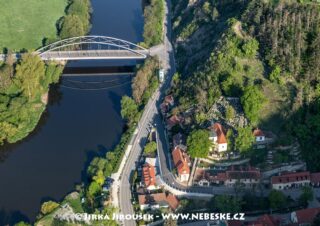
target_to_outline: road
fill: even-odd
[[[172,76],[175,71],[174,55],[173,50],[171,43],[171,19],[169,8],[170,10],[170,0],[167,0],[165,8],[164,33],[164,41],[162,45],[154,49],[153,53],[157,55],[162,63],[162,67],[165,71],[166,75],[166,79],[165,81],[154,94],[152,99],[150,99],[139,122],[139,128],[138,133],[134,142],[132,145],[132,148],[122,172],[120,181],[119,192],[119,202],[121,214],[134,214],[134,212],[131,200],[132,198],[130,186],[130,176],[136,168],[136,163],[142,151],[143,147],[146,142],[149,131],[149,124],[155,122],[158,114],[157,105],[163,94],[165,90],[169,87],[171,80]],[[126,220],[122,223],[126,226],[132,226],[136,225],[135,220]]]

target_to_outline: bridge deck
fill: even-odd
[[[127,50],[79,50],[75,51],[61,51],[44,53],[40,55],[42,59],[47,60],[78,60],[99,59],[145,59],[149,52],[148,50],[135,50],[135,52]]]

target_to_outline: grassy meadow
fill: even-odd
[[[67,5],[67,0],[0,0],[0,52],[2,52],[3,48],[8,48],[13,50],[28,49],[36,49],[40,47],[44,38],[55,38],[57,33],[56,24],[59,18],[65,14],[65,9]]]

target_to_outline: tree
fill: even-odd
[[[45,65],[44,63],[39,56],[29,53],[27,53],[22,55],[22,59],[16,68],[15,80],[22,89],[24,93],[29,99],[33,99],[39,92],[40,89],[41,91],[41,81],[43,81],[45,73]]]
[[[253,38],[251,39],[250,39],[243,44],[242,49],[246,57],[252,58],[256,56],[257,54],[257,52],[259,48],[259,44],[257,40]]]
[[[255,139],[251,130],[251,127],[247,126],[249,127],[239,128],[238,129],[238,134],[236,138],[235,139],[235,146],[240,152],[244,153],[249,151],[252,147],[252,145]]]
[[[234,120],[235,115],[235,111],[233,107],[232,106],[228,106],[226,109],[226,111],[225,116],[228,121],[232,120],[233,118]]]
[[[157,148],[157,143],[153,141],[151,142],[150,142],[145,146],[144,151],[146,154],[151,154],[156,152]]]
[[[188,152],[192,158],[204,158],[208,156],[209,150],[211,143],[209,139],[209,132],[206,130],[193,130],[188,137],[187,142]]]
[[[78,15],[71,14],[64,17],[61,27],[60,33],[60,37],[63,39],[69,38],[71,37],[84,36],[86,32],[83,23],[81,19]]]
[[[166,219],[164,222],[163,226],[177,226],[178,224],[177,225],[177,220],[174,219],[170,217],[171,218]]]
[[[213,207],[220,212],[225,213],[236,213],[241,211],[242,199],[240,198],[235,197],[227,195],[218,195],[213,198]]]
[[[263,93],[260,91],[258,86],[249,86],[244,89],[244,93],[241,97],[241,101],[245,114],[250,121],[254,124],[258,122],[259,117],[259,113],[262,107],[266,100]]]
[[[86,0],[73,0],[71,5],[69,6],[68,10],[68,14],[71,15],[77,15],[81,20],[85,33],[87,33],[89,29],[90,11],[90,1]]]
[[[31,226],[31,224],[21,221],[21,222],[16,223],[14,226]]]
[[[287,202],[286,197],[281,191],[276,190],[272,190],[268,196],[269,202],[271,209],[276,210],[274,209],[279,209],[284,208]]]
[[[6,64],[0,68],[0,91],[1,93],[5,93],[7,89],[11,86],[13,82],[12,78],[11,73],[13,67]]]
[[[41,213],[45,215],[52,212],[53,211],[58,207],[59,207],[59,203],[52,201],[47,201],[49,202],[44,202],[41,207]]]
[[[105,177],[103,171],[101,170],[100,169],[94,177],[93,175],[93,179],[98,185],[102,186],[103,185],[105,181]]]
[[[96,181],[92,181],[89,186],[88,189],[88,194],[90,198],[92,198],[96,196],[101,190],[101,186],[99,186],[99,185]]]
[[[205,2],[202,7],[203,12],[208,15],[211,13],[211,7],[210,2]]]
[[[302,189],[302,192],[299,198],[299,203],[302,205],[307,206],[310,201],[312,201],[314,196],[312,188],[308,186],[304,186]]]
[[[275,66],[271,73],[270,72],[269,78],[271,82],[275,82],[279,83],[280,81],[281,69],[278,65],[276,66]]]
[[[123,96],[121,100],[121,116],[128,121],[128,124],[130,124],[137,121],[138,111],[138,107],[134,100],[131,98],[127,96]]]
[[[233,151],[234,149],[234,142],[235,144],[234,139],[234,133],[232,129],[228,129],[226,136],[228,144],[227,142],[227,145],[228,151]]]
[[[213,7],[212,12],[212,16],[211,16],[213,21],[216,21],[218,19],[219,15],[219,13],[216,7]]]

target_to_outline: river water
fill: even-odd
[[[100,153],[104,153],[116,145],[120,138],[123,126],[120,114],[120,100],[122,96],[131,94],[131,75],[124,74],[120,75],[68,77],[64,77],[62,82],[50,90],[50,102],[35,131],[22,141],[15,144],[0,148],[0,225],[12,224],[21,220],[34,221],[42,202],[50,199],[55,200],[60,200],[69,192],[73,190],[76,183],[80,183],[84,176],[86,166],[92,157]],[[92,0],[93,11],[91,35],[104,35],[124,39],[136,43],[142,41],[143,22],[141,0]],[[131,64],[136,62],[86,61],[68,62],[68,67],[86,67]],[[90,83],[80,83],[84,80]],[[103,81],[97,85],[97,81]]]

